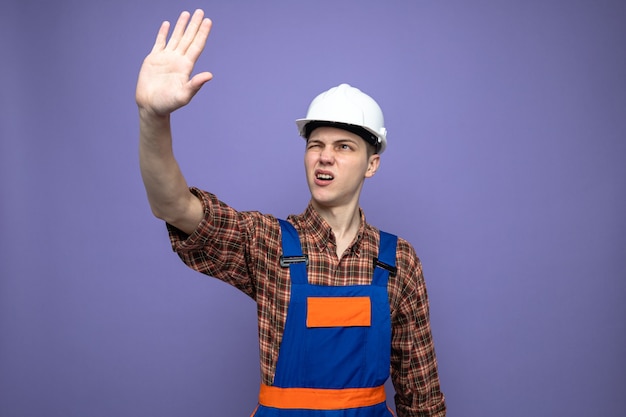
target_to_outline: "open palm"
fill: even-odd
[[[204,18],[204,11],[196,10],[192,17],[189,12],[181,13],[168,42],[167,37],[170,26],[169,22],[163,22],[157,35],[153,49],[144,61],[139,74],[136,91],[136,101],[140,109],[160,116],[164,116],[189,103],[202,86],[212,78],[212,73],[204,72],[191,76],[194,66],[203,50],[210,31],[212,22],[208,18]]]

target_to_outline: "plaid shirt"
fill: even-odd
[[[238,212],[220,201],[212,194],[193,188],[192,192],[202,200],[205,208],[204,218],[192,235],[186,235],[168,224],[169,233],[174,250],[189,267],[233,285],[257,302],[262,383],[272,385],[290,297],[289,268],[280,268],[279,259],[282,252],[280,228],[276,218],[256,212]],[[388,288],[392,325],[391,375],[396,391],[396,410],[400,417],[445,416],[444,397],[440,390],[436,359],[430,326],[428,300],[420,262],[411,245],[403,239],[398,239],[396,266],[398,270],[397,276],[389,278]],[[289,220],[299,232],[303,252],[309,256],[308,275],[310,284],[338,286],[370,284],[373,274],[373,257],[378,255],[379,231],[366,223],[362,211],[360,228],[356,238],[341,259],[337,259],[334,235],[330,227],[309,204],[303,214],[289,216]]]

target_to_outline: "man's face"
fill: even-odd
[[[365,178],[373,176],[379,165],[380,160],[378,154],[368,155],[368,145],[360,136],[344,130],[332,127],[319,127],[310,134],[306,144],[305,159],[305,166],[307,181],[311,194],[313,202],[319,208],[334,208],[358,203],[361,189]]]

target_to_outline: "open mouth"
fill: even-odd
[[[316,177],[318,180],[329,181],[334,179],[334,178],[331,174],[325,173],[318,173],[317,172]]]

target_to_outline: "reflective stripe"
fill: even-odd
[[[371,306],[370,297],[307,297],[307,327],[311,328],[316,327],[339,327],[362,326],[371,326]]]
[[[283,409],[337,410],[342,409],[364,407],[375,405],[385,401],[386,397],[384,385],[372,388],[321,389],[317,388],[283,388],[261,384],[259,396],[259,403],[264,406]]]

